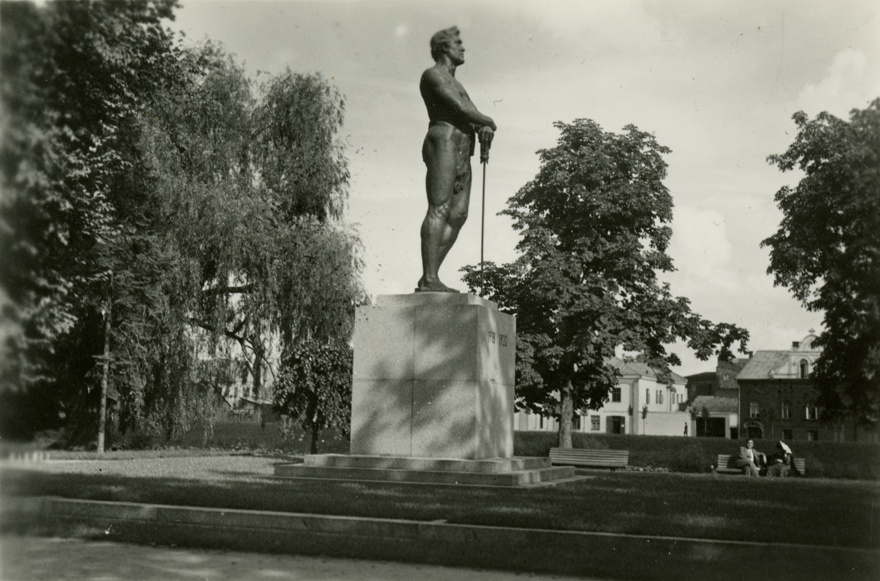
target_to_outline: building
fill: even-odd
[[[717,373],[713,371],[708,372],[703,372],[686,376],[687,382],[687,403],[693,402],[695,398],[699,397],[714,396],[717,389]]]
[[[738,398],[726,397],[711,395],[698,395],[689,404],[689,416],[691,420],[691,433],[699,437],[713,437],[737,439],[739,434],[738,427]]]
[[[672,385],[667,385],[658,381],[656,373],[645,364],[637,362],[627,362],[615,357],[609,361],[622,373],[618,385],[613,388],[609,400],[601,409],[575,415],[573,431],[591,433],[635,434],[681,436],[691,433],[686,427],[690,421],[689,414],[684,410],[687,397],[686,378],[672,373]],[[558,431],[557,418],[517,411],[515,415],[515,429],[525,431]]]
[[[739,386],[737,382],[737,376],[747,363],[749,359],[734,359],[727,361],[718,359],[715,372],[704,372],[687,376],[687,388],[688,392],[687,407],[690,413],[692,434],[702,437],[718,437],[736,439],[739,435]]]
[[[818,393],[809,377],[822,350],[815,346],[816,335],[811,331],[803,340],[793,342],[791,349],[775,351],[756,351],[736,378],[740,386],[739,411],[742,421],[743,435],[752,438],[791,440],[820,440],[841,441],[854,439],[851,423],[830,424],[820,420],[821,412],[817,404]]]

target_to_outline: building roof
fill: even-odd
[[[690,405],[700,412],[704,406],[711,412],[724,413],[738,413],[738,400],[734,398],[715,396],[697,396]]]
[[[607,361],[612,365],[618,369],[624,376],[629,375],[637,375],[641,377],[648,377],[654,379],[658,378],[656,372],[646,364],[642,362],[634,361],[626,362],[617,357],[612,357]],[[674,383],[687,384],[687,379],[673,372],[670,372]]]
[[[686,376],[689,382],[691,381],[710,380],[710,379],[714,380],[717,375],[715,371],[709,371],[705,372],[702,372]]]
[[[789,351],[756,351],[736,378],[737,380],[762,379],[768,379],[773,377],[772,372],[787,364],[789,359]]]

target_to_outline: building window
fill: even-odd
[[[808,430],[807,435],[807,439],[810,441],[818,441],[819,437],[818,430]]]
[[[539,415],[539,429],[543,430],[544,428],[544,417],[543,415]]]
[[[791,402],[787,400],[783,402],[781,410],[781,419],[790,419],[791,415]]]
[[[783,429],[782,432],[782,436],[783,440],[791,440],[793,439],[792,430],[790,429]]]
[[[749,404],[749,418],[757,418],[760,411],[760,407],[758,401],[752,400]]]
[[[594,431],[599,431],[600,429],[600,416],[593,415],[592,417],[591,415],[591,430]]]
[[[621,402],[621,390],[620,386],[615,386],[612,390],[612,402]]]
[[[808,420],[817,420],[819,417],[818,411],[818,407],[814,405],[807,405],[805,409],[805,418]]]
[[[647,387],[645,393],[645,403],[648,404],[650,403],[650,391]]]
[[[809,364],[808,360],[804,359],[800,361],[799,368],[799,377],[802,379],[807,379],[809,375]]]
[[[572,429],[575,431],[581,431],[581,418],[580,414],[575,413],[573,418],[572,425],[573,423]]]

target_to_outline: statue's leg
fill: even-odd
[[[423,158],[427,166],[426,187],[428,202],[428,209],[421,227],[421,249],[423,268],[423,274],[418,284],[417,291],[452,291],[439,280],[438,271],[443,259],[456,236],[455,225],[460,219],[450,220],[454,208],[460,213],[460,202],[456,201],[454,195],[458,162],[458,151],[457,142],[454,135],[458,131],[451,127],[439,125],[430,128],[423,147]]]
[[[440,259],[441,264],[457,239],[458,235],[467,219],[469,208],[469,202],[472,178],[469,149],[469,142],[465,139],[458,142],[456,162],[455,177],[451,201],[451,207],[447,222],[449,226],[444,232],[444,237],[441,242]]]

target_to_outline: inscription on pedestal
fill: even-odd
[[[506,347],[508,343],[508,335],[504,334],[497,334],[493,331],[488,331],[489,343],[495,344],[497,339],[498,344],[502,347]]]

